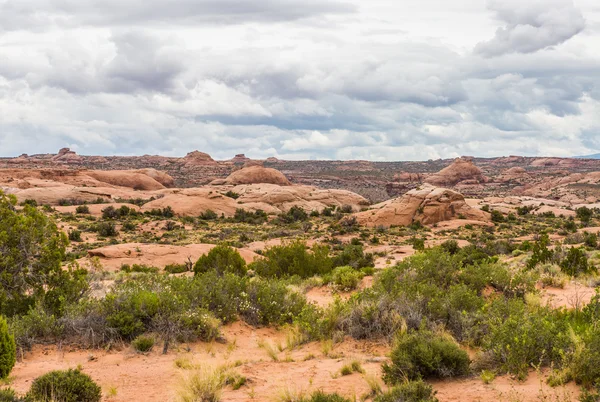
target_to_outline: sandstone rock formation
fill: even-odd
[[[249,166],[233,172],[225,179],[216,180],[210,184],[221,185],[225,184],[229,185],[256,184],[262,183],[275,184],[282,186],[290,186],[291,184],[284,174],[275,169],[269,168],[265,168],[261,166]]]
[[[201,152],[196,150],[187,154],[183,159],[183,161],[186,166],[195,166],[214,165],[218,164],[209,154]]]
[[[366,226],[381,226],[388,227],[392,225],[406,226],[416,221],[426,224],[432,224],[443,221],[461,218],[479,221],[489,221],[490,217],[488,213],[469,206],[465,201],[463,195],[452,190],[427,185],[410,191],[403,196],[373,206],[371,210],[360,212],[355,215],[359,223]]]
[[[68,163],[75,163],[80,162],[84,159],[83,158],[75,153],[75,152],[70,150],[70,148],[63,148],[59,150],[58,154],[53,157],[52,156],[52,160],[57,161]]]
[[[325,207],[349,205],[356,211],[369,204],[365,198],[349,191],[321,189],[310,186],[282,186],[271,184],[250,184],[252,185],[226,186],[214,186],[184,189],[170,189],[157,192],[162,198],[149,202],[142,207],[142,211],[170,206],[179,216],[196,216],[207,210],[211,210],[219,215],[232,216],[238,208],[253,211],[262,210],[269,214],[276,214],[287,211],[294,206],[298,206],[308,211],[316,210],[321,212]],[[238,198],[234,199],[225,195],[229,191],[238,194]]]
[[[482,172],[471,160],[459,158],[455,160],[452,164],[441,170],[439,172],[428,177],[424,181],[427,183],[437,186],[453,186],[463,181],[469,181],[469,183],[483,183],[487,181],[487,179]]]

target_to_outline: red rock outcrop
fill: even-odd
[[[424,181],[427,183],[437,186],[453,186],[463,181],[468,180],[472,183],[485,183],[487,179],[482,172],[471,160],[460,158],[455,160],[452,164],[441,170],[439,172],[428,177]]]
[[[416,221],[426,224],[433,224],[438,222],[461,218],[485,222],[490,220],[489,214],[476,208],[471,207],[467,204],[463,195],[452,190],[426,185],[420,188],[412,190],[400,197],[373,206],[371,210],[365,211],[355,214],[359,223],[366,226],[381,226],[388,227],[392,225],[406,226]]]

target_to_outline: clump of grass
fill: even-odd
[[[355,360],[351,362],[347,364],[346,364],[341,368],[340,373],[343,376],[350,375],[354,373],[364,373],[364,370],[361,365],[357,360]]]
[[[486,370],[482,370],[480,377],[484,384],[489,384],[495,379],[495,375],[492,371]]]
[[[261,339],[261,340],[258,341],[258,346],[264,349],[272,360],[275,362],[279,361],[279,359],[278,355],[279,351],[277,347],[272,344]]]
[[[196,367],[197,366],[193,364],[188,357],[187,357],[182,356],[175,359],[174,363],[176,367],[182,369],[186,370],[190,370]]]
[[[113,398],[117,396],[118,390],[117,392],[117,387],[113,386],[109,386],[106,392],[106,397],[109,398]]]
[[[178,397],[178,401],[183,402],[216,402],[221,401],[222,389],[225,385],[222,370],[212,368],[208,366],[204,366],[195,371],[184,379],[177,391]]]

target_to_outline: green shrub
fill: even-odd
[[[58,230],[55,223],[36,208],[26,205],[19,211],[14,208],[17,199],[13,196],[5,196],[0,190],[0,274],[0,313],[10,317],[16,314],[24,314],[37,302],[41,302],[58,314],[66,303],[80,298],[87,286],[86,271],[78,269],[63,269],[62,263],[66,257],[67,236]]]
[[[287,212],[280,214],[279,219],[284,223],[292,223],[301,221],[305,221],[308,219],[308,215],[306,211],[302,207],[296,206],[292,206]]]
[[[358,271],[348,265],[343,267],[338,267],[333,270],[330,276],[329,283],[333,284],[336,288],[342,291],[348,291],[353,290],[357,288],[363,276],[362,272]]]
[[[39,377],[33,381],[31,388],[27,395],[27,397],[37,402],[49,402],[53,401],[68,402],[99,402],[101,399],[101,388],[87,375],[76,369],[71,369],[64,371],[53,371]]]
[[[504,216],[500,211],[496,210],[492,210],[491,212],[491,216],[492,222],[504,222]]]
[[[322,391],[316,391],[308,398],[303,398],[298,402],[351,402],[350,399],[345,398],[336,393],[330,394],[325,393]]]
[[[440,246],[444,251],[452,255],[457,254],[460,250],[460,248],[457,241],[455,240],[448,240],[444,242],[443,242]]]
[[[363,245],[359,244],[349,244],[344,247],[341,253],[333,258],[333,265],[337,267],[338,266],[350,266],[356,269],[373,266],[374,262],[373,254],[369,253],[364,253]]]
[[[209,209],[207,209],[200,214],[199,219],[204,220],[214,220],[218,218],[218,215],[213,211]]]
[[[8,388],[4,389],[0,389],[0,402],[24,402],[24,400],[17,395],[15,391],[11,388]]]
[[[69,230],[68,237],[70,241],[78,242],[81,242],[82,240],[81,235],[81,231],[75,229],[70,231]]]
[[[236,249],[226,245],[218,245],[212,249],[206,254],[200,257],[194,266],[194,271],[196,275],[213,271],[222,276],[226,272],[232,273],[238,275],[245,275],[247,270],[245,261],[244,260]]]
[[[265,258],[255,260],[249,267],[261,276],[269,278],[274,277],[285,277],[297,275],[302,278],[306,278],[310,276],[328,274],[333,268],[333,262],[329,255],[330,251],[329,246],[315,244],[309,253],[305,243],[300,241],[295,241],[290,243],[269,248],[263,254]]]
[[[579,248],[571,247],[567,253],[566,257],[559,264],[563,273],[572,276],[577,276],[581,274],[586,274],[596,271],[595,267],[589,265],[587,257],[584,248]]]
[[[559,313],[546,308],[534,307],[529,307],[520,299],[495,299],[486,311],[486,318],[481,329],[486,331],[482,341],[484,350],[490,353],[499,369],[514,375],[521,379],[525,379],[532,364],[539,365],[560,364],[562,359],[561,354],[563,350],[568,350],[571,344],[568,335],[568,321],[562,318]]]
[[[230,190],[223,194],[227,197],[234,199],[238,199],[240,196],[240,194]]]
[[[76,213],[79,214],[90,214],[90,210],[88,206],[86,205],[81,205],[76,207]]]
[[[246,308],[242,308],[241,314],[243,319],[250,324],[256,326],[281,325],[292,322],[294,318],[300,314],[306,304],[306,300],[304,296],[298,293],[290,291],[283,282],[257,278],[254,278],[248,285],[246,292],[247,296]]]
[[[233,217],[230,219],[234,222],[239,223],[257,224],[261,224],[267,221],[268,217],[266,213],[261,210],[257,210],[254,212],[248,211],[244,209],[238,208],[235,212]]]
[[[398,336],[393,350],[391,354],[391,364],[385,364],[383,368],[385,381],[390,384],[398,384],[406,378],[412,380],[419,379],[451,377],[466,375],[469,371],[470,360],[466,352],[459,347],[455,342],[426,330],[421,330],[408,333],[403,333]]]
[[[167,272],[171,274],[177,274],[187,272],[189,271],[188,266],[187,264],[169,264],[163,269]]]
[[[101,222],[96,225],[95,229],[99,236],[106,237],[112,237],[117,236],[118,232],[117,232],[115,224],[111,222]]]
[[[146,335],[141,335],[137,337],[132,341],[132,347],[138,352],[143,353],[151,351],[154,346],[155,342],[155,341],[154,337]]]
[[[550,241],[548,234],[543,234],[534,244],[532,248],[533,254],[529,261],[527,263],[527,267],[530,269],[534,268],[537,264],[550,262],[553,256],[553,251],[548,248]]]
[[[436,392],[433,390],[432,386],[420,380],[408,381],[395,386],[383,394],[378,396],[374,400],[374,402],[438,402],[438,400],[435,396]]]
[[[8,325],[5,319],[0,316],[0,379],[4,379],[7,378],[16,362],[16,345],[14,336],[9,331]]]
[[[573,359],[570,368],[572,377],[577,383],[587,387],[600,387],[600,328],[596,327],[589,328],[583,337],[583,344],[579,347],[575,348]]]

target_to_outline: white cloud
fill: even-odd
[[[567,1],[491,2],[492,12],[486,10],[483,2],[426,0],[393,3],[386,0],[331,2],[268,1],[174,1],[155,0],[149,5],[130,0],[113,9],[114,1],[78,0],[0,0],[0,154],[5,155],[54,151],[68,145],[85,154],[149,154],[182,155],[197,148],[223,160],[239,152],[258,157],[395,160],[452,157],[464,154],[488,156],[507,154],[588,154],[598,152],[600,59],[595,51],[600,31],[580,29],[600,23],[600,16],[591,0]],[[523,41],[520,32],[534,29]]]

